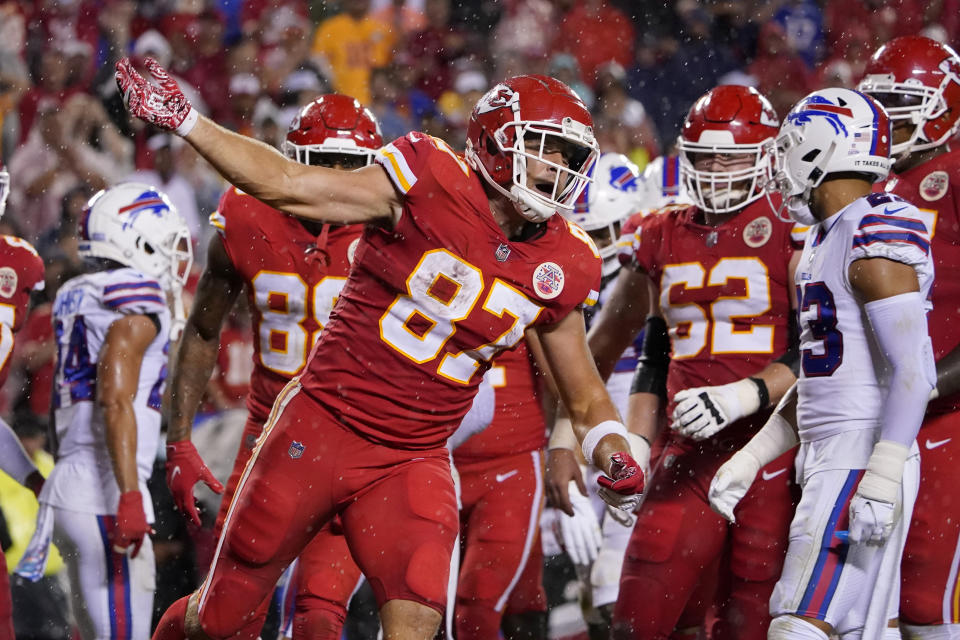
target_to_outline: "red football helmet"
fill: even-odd
[[[5,211],[6,204],[10,188],[10,175],[4,166],[0,163],[0,217],[2,217]]]
[[[379,123],[369,109],[361,105],[356,99],[337,94],[327,94],[321,96],[301,109],[290,124],[282,149],[286,156],[304,164],[327,164],[329,157],[323,157],[328,154],[361,156],[366,160],[359,166],[365,166],[371,163],[376,152],[383,144]],[[312,154],[323,154],[313,158]]]
[[[685,119],[679,139],[681,179],[688,194],[697,206],[712,213],[724,213],[736,211],[763,196],[765,187],[773,175],[773,141],[778,133],[779,121],[769,101],[752,87],[725,85],[710,90],[695,102]],[[695,154],[703,154],[732,156],[741,155],[750,158],[750,164],[747,168],[724,171],[699,170],[695,166]]]
[[[865,76],[858,86],[859,90],[872,96],[885,107],[896,128],[897,121],[909,120],[915,127],[909,141],[892,146],[892,156],[938,147],[948,141],[960,127],[960,58],[954,50],[948,46],[922,36],[905,36],[893,39],[874,53],[866,67]]]
[[[589,111],[581,100],[567,85],[553,78],[537,75],[525,75],[511,78],[495,86],[479,100],[473,111],[468,125],[465,155],[470,164],[498,191],[516,203],[522,216],[534,222],[544,221],[559,210],[565,214],[572,213],[575,200],[589,180],[589,169],[598,152]],[[545,182],[532,188],[527,185],[527,161],[528,157],[547,164],[553,174],[552,183]],[[545,155],[560,149],[567,166],[546,159]]]

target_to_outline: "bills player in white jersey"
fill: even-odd
[[[17,573],[43,572],[43,552],[51,534],[68,564],[74,611],[83,640],[115,638],[141,639],[149,637],[156,575],[150,537],[153,509],[146,483],[152,470],[160,435],[160,405],[164,387],[172,319],[166,294],[178,294],[189,272],[192,259],[189,229],[164,194],[145,184],[124,183],[100,192],[91,199],[79,220],[79,254],[88,261],[89,271],[64,283],[55,298],[53,316],[58,353],[54,390],[54,402],[58,461],[39,497],[41,505],[37,531],[27,553],[29,560]]]
[[[586,619],[593,637],[608,637],[612,604],[616,601],[624,554],[633,524],[633,515],[608,509],[594,487],[599,471],[592,468],[588,482],[584,482],[585,468],[568,420],[560,419],[554,427],[548,450],[546,485],[552,504],[563,512],[557,517],[562,545],[575,566],[584,583]],[[609,152],[601,155],[591,172],[594,182],[586,187],[569,218],[590,234],[603,259],[600,305],[606,300],[619,267],[617,242],[623,221],[643,208],[647,190],[638,168],[622,154]],[[606,382],[608,393],[622,415],[626,415],[630,385],[637,362],[635,345],[631,343]],[[631,447],[644,447],[636,437]],[[634,344],[639,345],[642,333]]]
[[[797,386],[760,432],[717,472],[710,489],[711,506],[728,518],[763,464],[800,443],[796,465],[803,493],[792,524],[784,570],[771,598],[770,639],[883,638],[900,638],[897,626],[900,560],[919,481],[919,455],[914,441],[936,378],[925,313],[934,276],[928,231],[915,207],[897,196],[871,192],[873,183],[888,177],[892,132],[887,114],[877,101],[848,89],[825,89],[806,96],[789,113],[776,142],[782,165],[776,176],[792,217],[810,227],[796,275],[800,310],[802,369]]]

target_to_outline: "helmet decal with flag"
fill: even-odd
[[[764,189],[773,175],[771,144],[777,133],[779,122],[770,102],[753,88],[736,85],[722,85],[710,90],[695,102],[685,119],[678,142],[682,183],[688,196],[700,209],[714,213],[727,213],[737,211],[764,195]],[[697,155],[741,156],[750,159],[749,165],[744,168],[717,171],[696,168]]]
[[[603,260],[603,276],[609,276],[619,268],[616,243],[620,232],[620,223],[641,208],[641,200],[644,193],[643,179],[637,167],[625,155],[609,152],[601,154],[590,170],[592,181],[584,189],[575,204],[573,212],[566,217],[589,233],[594,240]]]
[[[811,190],[820,185],[827,175],[838,173],[854,173],[866,175],[873,183],[886,179],[891,166],[891,123],[883,107],[868,95],[849,89],[831,88],[813,92],[795,105],[788,115],[776,140],[777,156],[777,170],[775,181],[793,218],[806,225],[816,221],[800,203],[808,203]]]
[[[565,214],[572,213],[575,200],[589,180],[589,171],[598,151],[592,128],[592,119],[584,103],[567,85],[553,78],[537,75],[527,75],[511,78],[495,86],[479,100],[472,113],[468,126],[465,157],[492,187],[515,203],[521,215],[534,222],[542,222],[558,211]],[[533,187],[528,185],[527,164],[531,158],[549,166],[553,178]],[[551,161],[547,157],[557,150],[563,154],[564,164]]]
[[[950,47],[923,36],[904,36],[893,39],[875,52],[868,63],[858,89],[874,98],[885,107],[895,126],[900,121],[908,121],[914,127],[908,140],[892,146],[893,156],[937,147],[945,143],[960,129],[960,56]]]
[[[327,94],[321,96],[301,109],[293,118],[282,146],[283,153],[288,157],[304,164],[321,164],[329,162],[329,155],[356,156],[359,167],[371,164],[376,151],[383,143],[379,123],[371,111],[354,98],[338,94]]]

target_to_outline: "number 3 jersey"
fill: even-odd
[[[597,250],[585,232],[555,214],[525,241],[509,241],[493,217],[482,179],[442,141],[413,132],[380,150],[376,159],[403,197],[403,212],[392,230],[368,226],[359,244],[350,278],[301,378],[305,390],[335,412],[342,422],[372,441],[412,450],[441,446],[470,407],[477,385],[495,354],[518,343],[528,326],[555,323],[586,301],[596,301],[601,265]]]
[[[52,308],[57,352],[53,405],[55,410],[58,462],[44,495],[44,502],[70,510],[103,514],[114,513],[119,495],[105,438],[105,425],[102,411],[96,402],[98,358],[109,328],[117,320],[129,315],[153,315],[159,324],[159,330],[145,351],[140,365],[136,396],[133,403],[137,430],[137,467],[148,520],[153,513],[145,483],[151,474],[160,436],[160,410],[167,369],[171,316],[167,305],[166,294],[157,281],[132,268],[119,268],[79,276],[68,280],[58,291]]]
[[[885,403],[886,385],[886,361],[867,325],[868,320],[848,279],[849,266],[858,259],[884,258],[912,266],[916,271],[922,297],[928,299],[934,272],[928,232],[915,207],[897,196],[875,193],[855,201],[826,220],[810,227],[795,276],[799,301],[801,372],[798,385],[799,399],[797,413],[801,440],[811,441],[843,432],[877,427]],[[932,352],[928,342],[926,348],[933,368]]]
[[[792,225],[778,219],[764,200],[759,200],[717,227],[697,223],[698,208],[668,209],[641,219],[631,241],[633,249],[627,264],[646,273],[658,288],[660,309],[670,331],[671,357],[667,383],[668,415],[673,412],[675,394],[687,388],[726,384],[755,374],[783,354],[788,344],[791,312],[789,262],[794,250],[791,238]],[[737,421],[706,442],[706,446],[736,447],[746,442],[765,420],[764,414]],[[680,444],[687,440],[671,430],[669,437]]]
[[[27,316],[31,292],[44,286],[44,266],[42,260],[31,244],[18,237],[3,235],[0,239],[0,387],[5,382],[10,370],[10,359],[14,344],[14,335],[22,326]]]
[[[246,403],[252,419],[265,422],[275,399],[285,384],[303,368],[312,347],[326,323],[349,273],[351,261],[362,231],[362,225],[338,226],[327,225],[319,234],[311,232],[297,219],[281,212],[234,188],[230,188],[221,198],[217,211],[210,218],[211,224],[217,229],[228,257],[246,283],[254,334],[254,368]]]

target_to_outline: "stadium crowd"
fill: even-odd
[[[188,310],[214,229],[208,222],[228,184],[192,147],[177,136],[128,115],[114,79],[115,63],[128,56],[139,69],[149,56],[169,70],[196,110],[225,127],[279,148],[295,115],[320,94],[336,92],[355,97],[379,119],[384,143],[419,130],[444,139],[461,152],[471,109],[494,82],[519,74],[547,74],[569,84],[590,108],[600,151],[621,153],[642,169],[656,158],[673,153],[681,126],[695,100],[717,85],[750,85],[767,97],[781,120],[800,98],[821,87],[856,87],[872,53],[891,38],[918,33],[956,48],[960,41],[960,0],[504,0],[477,2],[450,0],[349,0],[321,2],[302,0],[0,0],[0,159],[11,175],[9,200],[0,233],[26,239],[36,247],[46,267],[45,287],[34,295],[31,313],[16,340],[11,377],[0,394],[0,409],[41,471],[47,474],[54,464],[48,437],[56,344],[50,317],[59,286],[82,270],[75,228],[88,199],[99,190],[128,180],[155,185],[167,194],[189,226],[196,257],[186,291]],[[228,477],[243,415],[254,351],[242,296],[222,336],[216,371],[203,402],[193,440],[218,479]],[[153,544],[158,569],[154,622],[170,604],[197,587],[215,550],[213,523],[220,497],[202,492],[204,528],[191,529],[176,511],[165,483],[160,451],[150,486],[156,517]],[[73,638],[62,561],[54,553],[40,582],[11,577],[17,639]],[[29,491],[0,476],[0,538],[12,572],[30,539],[37,507]],[[555,559],[547,587],[551,607],[573,599],[562,588],[574,578],[567,562]],[[348,626],[351,639],[365,637],[367,619],[360,615]]]

